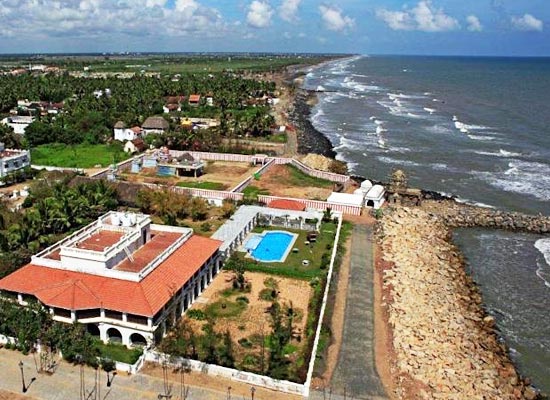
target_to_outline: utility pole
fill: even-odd
[[[256,388],[255,387],[251,387],[251,400],[254,400],[254,395],[256,391]]]

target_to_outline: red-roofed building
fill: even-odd
[[[269,208],[277,209],[290,210],[299,211],[303,211],[306,209],[306,205],[303,203],[298,201],[285,199],[276,199],[271,201],[268,205]]]
[[[197,94],[193,94],[189,96],[189,102],[188,100],[189,105],[193,106],[197,106],[200,104],[201,96]]]
[[[70,323],[78,322],[84,324],[90,333],[97,335],[104,341],[119,341],[126,345],[151,343],[159,340],[209,284],[221,267],[221,259],[218,250],[222,242],[194,235],[191,229],[152,224],[148,215],[111,212],[79,231],[32,257],[29,264],[0,280],[0,291],[3,296],[16,299],[24,305],[31,299],[36,299],[49,309],[55,320]]]

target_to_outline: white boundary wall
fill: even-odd
[[[338,249],[343,218],[344,217],[340,216],[334,242],[327,279],[327,283],[326,283],[319,317],[314,341],[306,380],[304,384],[305,391],[304,396],[308,398],[310,389],[313,373],[322,327],[325,312],[334,268],[334,265]]]
[[[362,210],[362,206],[356,206],[337,204],[330,203],[322,201],[304,199],[284,197],[271,196],[267,195],[258,195],[258,201],[267,205],[274,200],[289,200],[297,202],[304,204],[308,208],[313,209],[321,211],[325,211],[327,208],[331,208],[332,211],[341,212],[348,215],[360,215]]]
[[[246,383],[255,386],[267,388],[286,393],[301,395],[307,397],[309,393],[309,388],[302,384],[281,380],[277,380],[264,376],[252,373],[206,363],[200,361],[175,357],[171,357],[165,354],[153,351],[149,351],[145,353],[145,360],[151,362],[161,364],[165,363],[173,367],[177,367],[183,364],[189,367],[193,371],[207,374],[211,376],[217,376],[240,382]]]

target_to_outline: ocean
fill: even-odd
[[[534,58],[408,57],[392,56],[359,56],[332,62],[308,71],[304,85],[306,89],[321,91],[318,103],[310,114],[313,125],[331,140],[338,158],[347,162],[351,173],[377,180],[386,180],[393,169],[403,169],[408,175],[410,185],[457,196],[460,201],[512,211],[550,214],[550,59]],[[455,240],[466,257],[472,274],[482,291],[487,311],[496,318],[498,327],[522,373],[532,378],[537,387],[550,393],[550,243],[550,239],[539,236],[476,229],[455,231]]]

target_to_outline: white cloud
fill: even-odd
[[[167,9],[167,0],[133,0],[129,1],[95,0],[12,0],[6,1],[0,0],[0,25],[3,31],[10,32],[21,38],[91,38],[103,38],[112,41],[122,37],[167,37],[194,36],[201,37],[224,36],[227,26],[216,8],[202,6],[198,0],[176,0],[174,9]]]
[[[411,31],[415,30],[427,32],[438,32],[455,30],[460,28],[460,25],[456,19],[446,14],[443,9],[435,7],[430,0],[421,0],[414,8],[401,11],[392,11],[385,9],[379,9],[376,13],[377,18],[383,21],[393,30],[407,30]]]
[[[474,15],[471,15],[466,18],[466,20],[468,24],[467,29],[472,32],[480,32],[484,29],[478,17]]]
[[[333,31],[340,32],[353,28],[355,24],[355,20],[352,18],[343,14],[342,10],[335,6],[321,5],[319,9],[322,19],[326,28]]]
[[[298,20],[297,14],[299,6],[300,6],[301,0],[284,0],[279,8],[279,14],[282,19],[288,22],[294,22]]]
[[[263,1],[255,0],[250,4],[246,19],[249,25],[256,28],[263,28],[267,27],[271,24],[271,20],[273,16],[274,12],[270,4]]]
[[[536,31],[540,32],[543,31],[544,23],[540,20],[530,14],[525,14],[521,17],[517,16],[511,16],[511,22],[514,29],[524,31]]]

